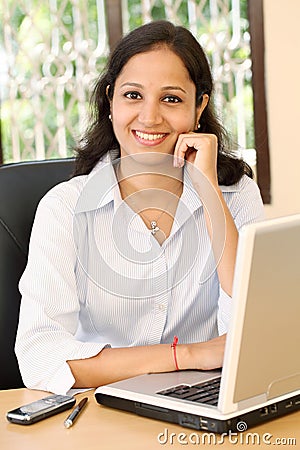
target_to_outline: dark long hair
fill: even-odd
[[[145,52],[162,45],[166,46],[180,57],[188,71],[191,79],[196,87],[196,106],[201,105],[203,94],[207,94],[211,98],[213,91],[213,80],[206,56],[201,46],[187,29],[162,20],[149,23],[134,30],[124,37],[118,44],[110,56],[106,68],[97,81],[93,90],[90,103],[91,108],[90,117],[91,123],[75,150],[76,154],[75,175],[89,174],[99,160],[111,150],[119,148],[119,144],[115,136],[109,116],[110,112],[110,101],[113,97],[115,82],[124,66],[134,55]],[[229,150],[229,139],[227,134],[217,118],[211,101],[202,112],[200,120],[200,132],[215,134],[218,139],[218,152],[217,167],[219,184],[230,185],[236,183],[245,173],[252,178],[252,169],[243,161],[236,158]],[[107,86],[109,86],[109,90],[107,94]]]

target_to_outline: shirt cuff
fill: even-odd
[[[59,368],[47,385],[47,391],[51,392],[56,394],[65,395],[71,390],[75,382],[75,379],[68,363],[64,362]],[[110,344],[103,345],[99,347],[99,344],[83,343],[72,356],[68,360],[82,359],[86,359],[95,356],[105,348],[111,347]]]

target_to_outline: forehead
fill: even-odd
[[[169,84],[178,83],[178,82],[193,86],[195,86],[191,79],[182,59],[168,47],[159,47],[149,51],[137,54],[130,58],[124,66],[115,83],[121,84],[131,80],[142,84],[148,82],[163,81]]]

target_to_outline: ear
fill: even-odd
[[[210,98],[208,94],[203,94],[202,99],[202,100],[201,104],[197,107],[196,112],[196,125],[199,123],[201,116],[204,110],[208,104]],[[197,128],[197,127],[198,126],[194,127]]]
[[[110,103],[111,103],[111,99],[109,95],[109,91],[111,86],[109,85],[107,85],[106,88],[106,96],[109,102]]]

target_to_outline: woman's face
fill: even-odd
[[[196,88],[182,60],[173,52],[166,47],[161,47],[148,52],[135,55],[127,63],[116,80],[113,98],[111,104],[111,110],[113,126],[116,137],[120,145],[121,156],[131,155],[146,152],[156,152],[168,154],[172,154],[179,135],[195,130],[200,116],[207,103],[207,99],[203,101],[201,107],[196,108]]]

